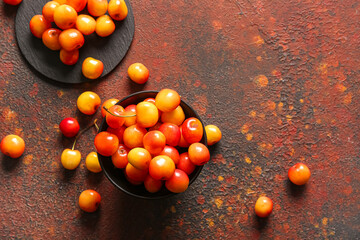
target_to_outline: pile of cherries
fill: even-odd
[[[98,153],[104,156],[111,157],[113,165],[117,168],[123,169],[127,180],[134,185],[139,185],[144,184],[146,190],[152,193],[159,191],[163,185],[170,191],[176,193],[184,192],[188,188],[189,182],[189,175],[193,172],[196,167],[203,165],[210,160],[210,154],[208,148],[200,142],[203,138],[204,128],[199,119],[192,117],[185,119],[185,115],[183,110],[180,105],[180,96],[176,91],[169,89],[163,89],[157,94],[155,98],[149,98],[142,101],[135,105],[129,105],[124,108],[119,105],[114,105],[109,108],[105,114],[108,127],[107,131],[98,133],[94,142]],[[215,126],[209,125],[209,141],[212,145],[221,139],[221,131]],[[188,148],[186,152],[179,154],[177,147]],[[215,128],[215,134],[210,131]]]
[[[35,37],[41,38],[45,46],[51,50],[55,51],[60,50],[60,60],[67,65],[72,65],[76,64],[79,58],[79,50],[85,43],[84,35],[89,35],[95,32],[99,37],[106,37],[112,34],[115,30],[115,24],[113,20],[120,21],[126,18],[128,13],[128,9],[124,0],[110,0],[110,3],[106,0],[55,0],[46,3],[43,7],[42,11],[42,15],[35,15],[30,22],[30,30]],[[89,57],[84,60],[82,67],[82,71],[84,76],[90,79],[95,79],[101,76],[104,66],[100,60]],[[90,15],[84,14],[77,14],[84,10],[87,5],[87,10]],[[53,21],[58,28],[51,27]],[[105,15],[107,11],[109,15]],[[97,17],[96,21],[93,17]]]

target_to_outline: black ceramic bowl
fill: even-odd
[[[99,161],[102,169],[107,177],[117,188],[130,195],[136,197],[146,199],[158,199],[168,197],[176,194],[167,190],[164,185],[160,192],[154,193],[149,193],[142,184],[137,186],[133,185],[126,180],[124,173],[122,169],[115,168],[111,161],[111,157],[106,157],[98,154]],[[124,98],[116,104],[125,107],[132,104],[136,104],[148,98],[154,98],[159,91],[142,91],[130,95]],[[201,142],[207,146],[206,135],[204,125],[197,113],[187,104],[182,100],[180,104],[184,112],[186,118],[193,117],[198,118],[201,122],[203,126],[204,130],[203,139],[202,137]],[[204,166],[197,166],[194,171],[189,177],[189,186],[193,183],[200,173],[203,167]],[[99,132],[104,131],[108,128],[105,118],[104,118],[100,127]],[[179,149],[180,153],[187,151],[187,149]]]

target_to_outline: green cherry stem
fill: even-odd
[[[82,134],[88,130],[93,126],[95,125],[95,126],[98,130],[98,127],[96,123],[97,121],[97,119],[94,120],[96,121],[92,122],[94,123],[90,125],[84,129],[77,135],[75,139],[71,150],[74,150],[76,143],[79,138]]]
[[[119,115],[115,114],[110,111],[109,112],[109,108],[108,110],[105,106],[103,106],[104,110],[108,112],[110,114],[116,117],[120,117],[124,118],[131,117],[135,117],[136,115],[137,114],[127,115]]]

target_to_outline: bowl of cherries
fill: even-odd
[[[106,176],[117,188],[130,195],[145,199],[158,199],[174,195],[185,191],[193,183],[200,173],[204,164],[210,160],[210,155],[207,145],[207,139],[204,125],[199,116],[194,109],[182,100],[176,91],[169,89],[164,89],[160,91],[142,91],[130,95],[108,108],[104,107],[106,114],[99,129],[94,141],[100,164]]]

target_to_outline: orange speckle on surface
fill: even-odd
[[[335,88],[340,92],[344,92],[348,89],[342,84],[339,83],[335,85]]]
[[[278,110],[281,111],[282,111],[283,105],[285,105],[281,102],[279,103],[278,104]]]
[[[264,119],[265,117],[265,115],[266,114],[262,113],[258,115],[260,117],[258,118]]]
[[[255,192],[255,191],[251,189],[247,189],[247,194],[254,194]]]
[[[322,220],[322,224],[325,225],[327,225],[328,221],[328,218],[326,217],[325,216]]]
[[[176,213],[176,209],[175,206],[172,205],[170,208],[170,210],[172,213]]]
[[[316,228],[319,228],[319,224],[315,223],[317,224],[314,224],[315,229]]]
[[[318,69],[319,70],[321,74],[327,74],[327,63],[321,63]]]
[[[293,110],[294,108],[294,106],[293,105],[289,105],[289,110]]]
[[[252,110],[253,111],[250,111],[249,115],[252,117],[256,117],[256,112]]]
[[[310,127],[307,123],[305,126],[305,129],[309,129]]]
[[[206,213],[210,210],[206,209],[203,209],[202,212],[204,213]]]
[[[253,38],[253,43],[254,43],[259,46],[262,46],[260,45],[264,44],[264,39],[260,36],[258,35]]]
[[[222,23],[220,21],[216,20],[215,19],[212,23],[213,26],[215,30],[221,30],[222,28]]]
[[[23,160],[23,162],[26,166],[27,165],[31,164],[33,159],[33,155],[29,154],[30,155],[26,155]]]
[[[317,124],[321,124],[322,120],[321,119],[317,119],[316,122]]]
[[[232,207],[230,206],[226,209],[230,212],[232,211]]]
[[[262,61],[262,57],[261,56],[257,56],[256,59],[258,61]]]
[[[250,158],[247,156],[245,156],[245,162],[249,164],[252,162]]]
[[[224,179],[224,177],[220,176],[218,176],[218,181],[223,181]]]
[[[208,222],[209,227],[213,227],[215,224],[212,219],[208,218],[206,219]]]
[[[256,76],[254,80],[256,84],[260,87],[266,87],[268,84],[268,78],[264,75],[259,75],[257,76]]]
[[[271,111],[275,110],[276,108],[276,103],[272,101],[269,100],[267,104],[268,105],[268,109]]]
[[[344,97],[343,102],[343,103],[347,105],[351,103],[352,101],[352,93],[349,93]]]
[[[223,200],[222,200],[218,197],[214,199],[214,201],[218,209],[220,209],[223,204]]]
[[[248,132],[250,127],[249,124],[245,123],[242,127],[241,129],[241,133],[244,134]]]
[[[304,103],[304,99],[300,99],[300,101],[299,99],[300,103]]]
[[[262,172],[262,170],[260,166],[256,166],[255,168],[255,172],[260,175]]]
[[[64,94],[65,93],[61,90],[57,91],[57,94],[60,99]]]
[[[253,139],[253,135],[251,133],[247,133],[249,134],[246,134],[246,138],[249,142],[250,141]]]
[[[278,78],[282,77],[281,76],[281,72],[276,69],[274,69],[271,73],[272,75]]]
[[[3,116],[5,116],[5,120],[10,122],[11,121],[15,120],[17,116],[16,112],[13,111],[9,108],[5,108],[3,112],[4,113]]]
[[[291,120],[292,118],[292,116],[290,115],[286,115],[287,120]]]

